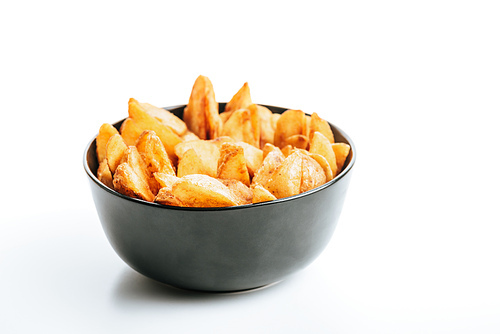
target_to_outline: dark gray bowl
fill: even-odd
[[[355,160],[356,151],[352,141],[342,130],[330,124],[337,142],[345,142],[352,147],[342,172],[333,180],[313,190],[294,196],[270,202],[225,208],[185,208],[166,206],[127,197],[107,187],[96,178],[97,163],[95,151],[95,138],[87,145],[84,156],[84,167],[89,179],[95,205],[106,236],[117,254],[131,267],[140,273],[155,280],[174,286],[186,289],[223,292],[245,290],[260,287],[279,281],[310,264],[326,247],[334,231],[342,208]],[[181,118],[185,105],[165,108]],[[274,112],[281,113],[288,109],[268,106]],[[220,111],[226,105],[220,102]],[[121,121],[114,125],[119,128]]]

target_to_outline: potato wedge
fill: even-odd
[[[112,136],[116,134],[119,134],[118,130],[113,126],[107,123],[105,123],[100,126],[99,132],[96,138],[96,151],[98,162],[99,163],[101,163],[106,157],[106,146],[108,141],[111,137]]]
[[[255,173],[258,169],[262,163],[263,159],[263,154],[262,150],[259,149],[254,146],[244,142],[236,142],[236,145],[240,146],[244,149],[244,154],[248,170],[250,177],[253,177]]]
[[[309,144],[309,139],[307,136],[301,135],[293,135],[287,138],[286,138],[284,142],[285,146],[290,145],[294,148],[303,149],[307,149]]]
[[[238,201],[238,205],[244,205],[252,203],[253,193],[251,189],[240,181],[232,179],[217,179],[227,187],[233,195]]]
[[[337,167],[337,174],[341,172],[344,166],[346,159],[349,154],[350,150],[350,146],[347,144],[339,142],[340,143],[332,143],[332,148],[335,154]]]
[[[317,161],[307,154],[302,153],[302,174],[300,188],[300,193],[305,192],[315,188],[325,183],[326,181],[326,175],[321,165]]]
[[[123,139],[127,146],[134,146],[144,129],[137,124],[134,120],[130,118],[126,118],[123,122],[120,128],[120,133]]]
[[[256,105],[257,109],[258,116],[260,124],[260,147],[263,148],[266,143],[274,144],[274,135],[276,127],[276,122],[273,121],[273,113],[269,109],[265,107],[260,105]],[[278,118],[279,118],[280,114],[275,114]],[[277,122],[277,117],[276,120]]]
[[[144,200],[152,202],[156,198],[150,190],[148,184],[143,179],[138,176],[130,165],[126,162],[119,165],[116,169],[115,173],[113,177],[113,185],[115,190],[122,194],[127,196]]]
[[[131,167],[135,174],[147,184],[148,184],[149,188],[153,194],[156,194],[159,189],[159,185],[155,179],[150,180],[150,178],[146,163],[145,163],[136,147],[134,146],[129,146],[125,152],[122,159],[122,163],[125,162]]]
[[[233,143],[225,143],[221,146],[220,155],[218,161],[217,178],[222,179],[232,179],[237,180],[248,186],[250,185],[250,178],[247,167],[243,148]]]
[[[112,189],[113,189],[113,177],[109,168],[109,166],[106,159],[105,159],[99,163],[99,166],[97,172],[97,178],[105,185]]]
[[[120,134],[116,134],[109,138],[106,148],[106,159],[108,163],[109,168],[112,174],[114,174],[116,169],[121,162],[124,155],[128,147],[125,143],[121,135]]]
[[[281,149],[281,150],[285,157],[287,157],[294,151],[294,147],[293,149],[292,145],[289,144],[287,145]]]
[[[176,197],[173,195],[171,187],[170,189],[166,187],[160,189],[154,200],[155,202],[163,205],[178,206],[186,206]]]
[[[282,198],[296,195],[300,193],[302,173],[302,157],[300,152],[294,152],[289,156],[288,156],[278,168],[274,171],[269,180],[264,187],[277,198]]]
[[[184,152],[182,156],[179,160],[177,171],[177,177],[182,177],[186,175],[195,174],[203,174],[215,177],[217,173],[212,170],[211,163],[203,160],[198,154],[196,150],[191,148]]]
[[[308,136],[307,127],[307,123],[305,115],[301,110],[287,110],[280,116],[277,122],[276,127],[274,138],[274,145],[280,148],[282,148],[287,145],[286,140],[290,137],[296,135],[301,135]]]
[[[285,157],[279,148],[273,146],[273,149],[268,152],[262,163],[260,167],[256,172],[252,180],[252,187],[258,185],[265,186],[268,182],[276,169],[278,169],[285,159]]]
[[[196,140],[200,140],[200,138],[192,132],[188,130],[181,136],[181,137],[183,141],[189,141]]]
[[[198,157],[191,162],[195,164],[194,160],[198,164],[200,169],[200,173],[208,175],[212,177],[217,177],[217,165],[220,154],[220,150],[219,146],[223,142],[215,140],[213,141],[201,140],[195,141],[188,141],[178,144],[175,148],[176,154],[181,160],[186,151],[190,149],[194,150],[196,154],[191,153],[190,157],[195,155]],[[183,162],[179,161],[179,165],[185,165],[187,161]],[[184,172],[179,174],[179,169],[177,175],[185,176]],[[193,165],[192,168],[196,168]],[[178,165],[178,170],[180,167]]]
[[[270,201],[278,199],[275,196],[262,186],[258,183],[256,186],[252,188],[253,193],[252,202],[253,203],[258,203]]]
[[[216,102],[212,82],[206,77],[201,75],[195,80],[188,104],[184,111],[184,116],[183,118],[189,130],[196,134],[201,139],[210,139],[217,138],[220,134],[222,130],[222,121],[219,115],[218,103]]]
[[[190,175],[186,175],[173,185],[172,194],[182,202],[184,206],[191,207],[224,207],[237,205],[238,201],[226,186],[216,179],[206,175],[198,174],[194,174]]]
[[[226,105],[225,108],[224,113],[228,113],[230,114],[236,110],[248,108],[252,103],[249,86],[247,82],[244,83],[244,84],[239,90],[231,99]]]
[[[323,134],[319,132],[315,132],[311,140],[310,144],[309,153],[316,153],[321,155],[325,157],[329,164],[332,170],[333,175],[337,175],[337,168],[336,157],[331,145],[329,141]]]
[[[156,179],[160,186],[160,190],[162,188],[166,188],[170,190],[171,191],[173,184],[179,180],[180,179],[176,176],[172,176],[172,175],[160,172],[157,172],[153,175],[155,179]]]
[[[187,129],[185,122],[169,111],[165,109],[157,107],[148,103],[139,103],[140,106],[150,115],[154,117],[159,120],[162,124],[171,128],[178,136],[182,136],[186,133]]]
[[[147,166],[148,171],[151,178],[154,178],[153,174],[157,172],[161,172],[175,176],[176,173],[169,158],[164,146],[159,138],[154,131],[150,130],[145,130],[140,136],[137,141],[136,146]]]
[[[319,117],[317,113],[313,113],[310,119],[309,138],[311,141],[314,134],[314,132],[319,132],[323,134],[329,141],[330,143],[334,143],[334,136],[330,126],[328,122]]]
[[[171,161],[175,163],[177,158],[174,147],[183,140],[169,127],[164,125],[157,119],[146,112],[135,99],[129,99],[129,116],[138,128],[142,130],[141,133],[145,130],[153,130],[162,142]]]
[[[324,156],[321,155],[316,153],[312,153],[308,152],[308,155],[319,163],[319,164],[322,168],[325,174],[326,178],[326,182],[328,182],[332,180],[335,176],[332,171],[330,165]]]
[[[258,148],[260,147],[260,128],[258,123],[256,107],[255,106],[252,110],[246,109],[240,109],[233,112],[227,121],[223,124],[222,136],[227,136],[232,138],[236,141],[242,141],[254,146]]]

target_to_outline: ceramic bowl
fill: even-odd
[[[345,142],[352,147],[342,172],[330,182],[312,190],[298,195],[269,202],[224,208],[187,208],[166,206],[127,197],[105,186],[96,177],[97,163],[95,151],[95,136],[86,148],[84,155],[84,168],[88,177],[95,206],[106,237],[120,258],[136,271],[152,279],[180,288],[195,290],[225,292],[252,289],[275,283],[304,268],[317,258],[329,242],[339,219],[351,176],[356,154],[353,142],[341,129],[330,124],[337,142]],[[185,105],[164,108],[182,118]],[[274,112],[283,113],[287,108],[266,106]],[[118,128],[123,120],[113,125]],[[220,102],[220,111],[226,105]]]

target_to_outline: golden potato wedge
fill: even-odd
[[[141,134],[144,130],[132,119],[130,118],[126,118],[123,122],[120,128],[120,133],[123,139],[127,146],[133,146],[136,144],[137,140]]]
[[[196,154],[190,153],[190,157],[196,155],[198,158],[192,161],[192,163],[197,163],[200,167],[200,173],[208,175],[212,177],[217,177],[217,165],[220,154],[220,150],[219,146],[222,141],[216,141],[199,140],[195,141],[188,141],[178,144],[175,148],[176,154],[181,160],[186,151],[190,149],[194,150]],[[187,162],[182,163],[183,165],[187,163]],[[181,163],[179,160],[179,166]],[[192,168],[196,168],[193,165]],[[178,177],[179,175],[179,169],[178,171]],[[187,175],[182,173],[181,173],[183,175]]]
[[[258,203],[270,201],[278,199],[275,196],[262,186],[258,183],[256,186],[252,188],[253,193],[252,202],[253,203]]]
[[[151,180],[148,172],[146,163],[145,163],[140,154],[135,146],[129,146],[125,152],[122,159],[122,163],[125,162],[131,167],[135,174],[147,184],[153,194],[156,194],[159,189],[159,186],[157,182],[154,178]]]
[[[147,166],[148,171],[151,178],[154,178],[153,175],[156,172],[160,172],[168,174],[175,176],[176,173],[169,158],[164,146],[159,138],[154,131],[150,130],[145,130],[140,136],[137,141],[136,146]]]
[[[262,163],[263,159],[263,151],[258,148],[245,142],[236,142],[235,144],[242,147],[244,151],[244,154],[248,170],[250,177],[253,177],[255,173],[258,169]]]
[[[187,129],[185,122],[169,111],[165,109],[157,107],[148,103],[139,103],[140,106],[150,115],[154,117],[159,120],[162,124],[171,128],[178,136],[182,136],[186,133]]]
[[[151,192],[149,187],[146,181],[141,178],[137,175],[132,167],[126,162],[119,165],[116,169],[115,173],[113,177],[113,185],[115,190],[122,194],[127,196],[144,200],[152,202],[155,198],[154,194]]]
[[[273,122],[273,113],[269,109],[265,107],[260,105],[256,105],[260,126],[260,147],[263,148],[266,143],[274,144],[274,135],[276,127],[276,122]],[[278,118],[279,118],[280,114],[275,114]],[[277,122],[277,117],[276,120]]]
[[[248,109],[240,109],[233,112],[227,121],[223,124],[222,136],[227,136],[232,138],[236,141],[242,141],[254,146],[258,148],[260,147],[260,134],[258,121],[256,112],[256,108],[252,108],[253,112]]]
[[[196,140],[200,140],[200,138],[192,132],[188,130],[181,136],[181,137],[183,141],[189,141]]]
[[[232,179],[237,180],[248,186],[250,185],[250,178],[247,167],[243,148],[233,143],[225,143],[221,146],[220,155],[218,161],[217,178],[222,179]]]
[[[307,149],[307,148],[309,144],[309,139],[307,136],[301,135],[293,135],[287,138],[286,138],[284,142],[285,146],[290,145],[294,148],[303,149]]]
[[[302,153],[302,174],[300,188],[300,193],[305,192],[315,188],[325,183],[326,181],[326,175],[321,165],[314,159],[310,156],[306,154]]]
[[[206,175],[199,174],[185,175],[173,185],[172,192],[173,196],[177,198],[182,202],[184,206],[191,207],[224,207],[237,205],[238,201],[226,186],[216,179]]]
[[[179,160],[177,171],[177,177],[182,177],[186,175],[195,174],[203,174],[215,177],[217,173],[212,170],[211,162],[202,159],[198,154],[196,150],[191,148],[184,152],[182,156]]]
[[[268,152],[261,165],[255,174],[252,180],[252,187],[259,184],[265,186],[270,179],[276,169],[282,164],[285,159],[285,157],[279,148],[273,146],[273,149]]]
[[[106,158],[104,160],[99,163],[99,166],[97,172],[97,178],[105,185],[112,189],[113,189],[113,177],[109,168]]]
[[[310,144],[309,153],[316,153],[324,156],[328,162],[332,170],[333,175],[337,175],[337,168],[336,157],[331,145],[329,141],[323,134],[319,132],[315,132],[311,140]]]
[[[268,153],[269,153],[277,148],[277,147],[270,143],[266,143],[263,147],[262,149],[263,155],[263,159],[265,159]]]
[[[179,177],[164,173],[160,172],[157,172],[153,175],[155,179],[156,179],[160,186],[160,190],[162,188],[166,188],[170,190],[171,191],[173,184],[179,180]]]
[[[302,157],[300,152],[294,152],[289,156],[288,156],[278,168],[274,171],[269,180],[264,187],[277,198],[283,198],[299,194],[300,192],[302,173]]]
[[[314,132],[319,132],[323,134],[329,141],[330,143],[334,143],[334,136],[330,126],[328,122],[319,117],[317,113],[313,113],[310,119],[309,138],[311,141],[314,134]]]
[[[105,123],[100,126],[99,132],[96,138],[96,151],[98,162],[99,163],[101,163],[106,157],[106,146],[108,141],[111,137],[112,136],[116,134],[119,134],[118,130],[113,126],[107,123]]]
[[[251,189],[240,181],[232,179],[217,179],[227,187],[233,195],[238,201],[238,205],[252,204],[253,193]]]
[[[350,150],[350,146],[348,144],[339,142],[340,143],[332,143],[332,148],[335,154],[337,166],[337,174],[341,172],[344,166],[346,159],[349,154]]]
[[[222,121],[219,115],[218,108],[218,104],[216,101],[212,83],[207,77],[200,75],[194,83],[187,107],[185,108],[183,118],[189,130],[196,134],[201,139],[210,139],[217,138],[220,134],[222,130]]]
[[[239,90],[231,99],[226,105],[225,108],[224,113],[228,113],[230,114],[235,111],[241,109],[245,109],[252,104],[252,100],[251,99],[249,86],[247,82],[244,83],[244,84]]]
[[[274,145],[280,148],[282,148],[287,145],[286,140],[288,138],[295,135],[301,135],[308,136],[307,127],[307,121],[304,112],[300,110],[287,110],[280,116],[277,122],[276,127],[274,138]]]
[[[332,180],[335,176],[332,171],[330,165],[324,156],[321,155],[316,153],[312,153],[308,152],[308,155],[319,163],[319,164],[322,168],[325,174],[326,178],[326,182],[328,182]]]
[[[142,130],[141,135],[144,130],[153,130],[162,142],[171,161],[175,164],[177,157],[174,150],[175,146],[183,140],[169,127],[164,125],[157,119],[146,112],[135,99],[129,99],[129,116],[138,128]]]
[[[163,205],[178,206],[186,206],[176,197],[173,195],[171,187],[170,189],[166,187],[160,189],[154,200],[155,202]]]
[[[106,159],[108,163],[109,168],[112,174],[114,174],[116,169],[121,162],[124,155],[128,147],[125,143],[121,135],[116,133],[115,135],[111,136],[106,146]]]
[[[287,145],[281,149],[281,150],[285,157],[287,157],[294,151],[294,147],[293,149],[292,145],[289,144]]]

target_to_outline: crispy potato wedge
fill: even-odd
[[[237,145],[242,147],[244,151],[244,154],[248,170],[250,177],[253,177],[255,173],[258,169],[262,163],[263,159],[263,154],[262,150],[259,149],[254,146],[244,142],[236,142]]]
[[[106,159],[108,163],[109,168],[112,174],[114,174],[116,169],[121,162],[124,155],[128,148],[120,134],[116,134],[111,136],[106,146]]]
[[[306,149],[308,149],[307,148],[309,144],[309,139],[307,136],[301,135],[293,135],[285,139],[285,146],[291,145],[293,148]]]
[[[148,103],[139,103],[140,106],[150,115],[154,117],[160,121],[164,125],[170,127],[179,137],[185,134],[187,130],[187,127],[183,120],[182,120],[175,115],[169,111],[165,109],[157,107]]]
[[[287,145],[281,149],[281,150],[285,157],[287,157],[294,151],[294,147],[293,149],[292,145],[289,144]]]
[[[285,159],[285,157],[279,148],[273,146],[273,149],[268,152],[262,163],[260,167],[256,172],[252,180],[252,187],[261,184],[259,185],[265,186],[269,181],[275,170],[278,169]]]
[[[260,124],[260,147],[263,148],[266,143],[274,144],[274,135],[276,127],[276,123],[280,115],[278,114],[273,114],[269,109],[265,107],[260,105],[256,105],[257,108],[257,112]],[[276,122],[273,119],[273,115],[277,115]]]
[[[314,134],[314,132],[319,132],[323,134],[329,141],[330,143],[334,143],[334,136],[330,126],[328,122],[319,117],[317,113],[313,113],[310,118],[309,138],[311,141]]]
[[[189,130],[196,134],[201,139],[210,139],[217,138],[220,134],[222,130],[222,121],[219,115],[218,103],[216,102],[212,82],[206,77],[201,75],[195,80],[188,104],[184,111],[184,120]]]
[[[306,117],[303,111],[299,110],[287,110],[280,116],[277,122],[276,127],[274,138],[274,145],[280,148],[282,148],[287,145],[286,140],[290,137],[296,135],[301,135],[308,136],[307,127],[307,122]]]
[[[157,172],[153,174],[153,175],[156,180],[159,184],[160,185],[160,189],[162,188],[166,188],[170,190],[171,191],[173,184],[179,180],[179,177],[164,173],[160,172]]]
[[[350,150],[350,146],[347,144],[339,142],[340,143],[332,143],[332,148],[335,154],[337,167],[337,174],[341,172],[344,166],[346,159],[349,154]]]
[[[100,126],[99,132],[96,138],[96,151],[98,162],[99,163],[101,163],[106,157],[106,146],[108,141],[111,137],[112,136],[119,133],[117,129],[111,125],[107,123],[105,123]]]
[[[182,156],[179,160],[177,171],[177,177],[182,177],[186,175],[195,174],[203,174],[215,177],[217,173],[212,170],[211,162],[202,159],[195,149],[191,148],[184,152]]]
[[[310,144],[309,153],[316,153],[321,155],[325,157],[329,164],[332,170],[333,175],[337,175],[337,168],[336,157],[331,145],[329,141],[324,135],[319,132],[315,132],[311,140]]]
[[[243,148],[233,143],[225,143],[221,146],[220,155],[218,161],[217,178],[222,179],[232,179],[237,180],[248,186],[250,185],[250,178],[247,167]]]
[[[253,193],[251,189],[240,181],[232,179],[217,179],[227,187],[233,195],[238,201],[238,205],[252,204]]]
[[[252,108],[253,111],[246,109],[240,109],[233,112],[227,121],[223,124],[222,136],[227,136],[232,138],[236,141],[242,141],[254,146],[258,148],[260,147],[260,129],[257,118],[256,108]]]
[[[212,177],[217,177],[217,165],[220,154],[220,146],[223,141],[213,140],[215,141],[199,140],[196,141],[188,141],[180,143],[175,148],[176,155],[181,159],[187,150],[192,149],[195,151],[197,157],[196,162],[197,164],[201,164],[199,168],[200,168],[200,173],[208,175]],[[192,152],[189,156],[195,156]],[[178,172],[178,176],[180,176],[179,171]],[[179,160],[179,166],[181,163]],[[187,164],[185,162],[181,164]],[[182,173],[180,174],[187,175]]]
[[[165,187],[160,189],[154,200],[157,203],[164,205],[177,206],[181,206],[179,207],[185,206],[177,197],[176,198],[172,192],[172,188]]]
[[[300,152],[294,152],[289,156],[288,156],[278,168],[274,171],[269,180],[264,187],[277,198],[282,198],[296,195],[300,193],[302,173],[302,157]]]
[[[331,181],[334,177],[333,173],[331,169],[330,165],[324,156],[321,155],[316,153],[312,153],[308,152],[308,155],[316,161],[322,168],[325,174],[326,178],[326,182],[327,182]]]
[[[113,185],[113,177],[110,170],[106,159],[105,159],[99,163],[99,166],[97,172],[97,178],[105,185],[112,189],[114,188]]]
[[[238,201],[227,187],[219,181],[209,176],[200,174],[185,175],[173,185],[172,192],[173,196],[177,198],[182,202],[184,206],[191,207],[224,207],[237,205]]]
[[[156,118],[150,115],[140,106],[139,102],[134,99],[129,99],[129,116],[138,128],[142,130],[139,135],[145,130],[150,130],[154,131],[161,141],[164,146],[171,161],[176,162],[177,157],[174,150],[175,146],[183,140],[169,127],[164,125]]]
[[[326,175],[321,165],[317,161],[307,154],[302,153],[302,175],[300,187],[300,193],[305,192],[315,188],[325,183],[326,181]]]
[[[134,146],[129,146],[125,152],[122,159],[122,163],[125,162],[131,167],[135,174],[147,184],[148,184],[149,188],[153,194],[156,194],[159,189],[158,183],[154,178],[151,180],[148,172],[146,163],[145,163],[136,147]]]
[[[123,139],[127,146],[133,146],[136,144],[137,140],[141,134],[144,130],[132,119],[130,118],[126,118],[120,127],[120,133]]]
[[[226,105],[225,108],[224,113],[229,113],[229,114],[237,110],[242,109],[248,108],[252,103],[249,86],[247,82],[244,83],[244,84],[239,90],[231,99]]]
[[[164,146],[159,138],[154,131],[150,130],[145,130],[140,136],[137,141],[136,146],[147,166],[149,174],[152,179],[155,172],[160,172],[168,174],[175,176],[176,173],[169,158]]]
[[[115,190],[122,194],[127,196],[144,200],[152,202],[155,198],[154,194],[151,192],[149,187],[146,181],[141,178],[137,175],[132,167],[126,162],[120,164],[117,168],[113,177],[113,185]]]
[[[252,202],[253,203],[258,203],[270,201],[278,199],[275,196],[262,186],[258,183],[256,186],[252,188],[253,193]]]

